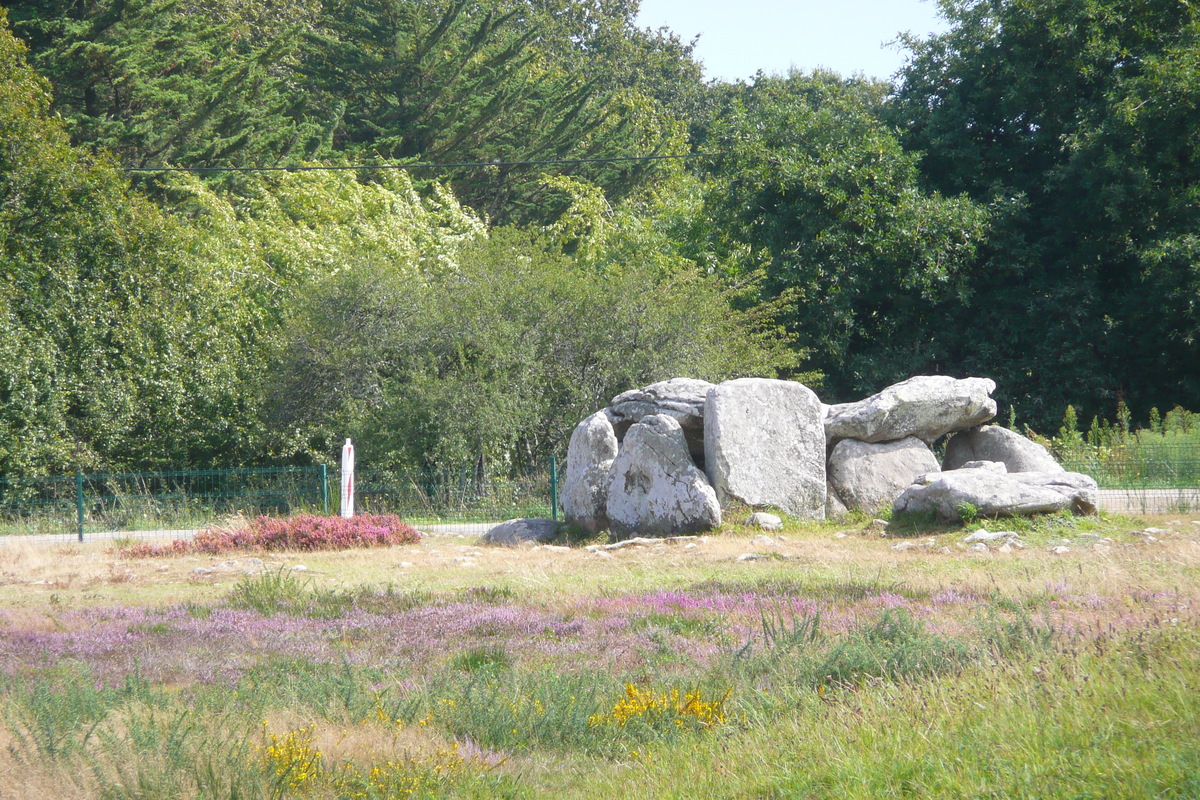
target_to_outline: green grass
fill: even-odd
[[[775,718],[774,724],[738,731],[726,738],[694,741],[689,759],[671,750],[654,751],[638,768],[638,779],[623,792],[625,797],[650,798],[693,796],[711,798],[762,797],[913,798],[1192,798],[1200,796],[1200,698],[1193,688],[1200,679],[1200,666],[1193,654],[1200,643],[1194,631],[1160,633],[1140,642],[1154,651],[1142,664],[1132,654],[1138,640],[1115,642],[1102,653],[1053,652],[1037,660],[976,667],[922,681],[903,682],[789,698],[795,710]],[[598,796],[616,790],[615,782],[595,786]]]
[[[784,560],[738,563],[754,533],[740,530],[710,540],[708,560],[672,547],[602,559],[583,551],[485,551],[470,568],[452,559],[469,545],[450,539],[377,552],[312,554],[306,572],[233,573],[221,588],[184,582],[170,599],[186,621],[219,621],[229,607],[267,616],[259,630],[319,621],[333,659],[303,650],[263,653],[250,641],[242,658],[249,666],[237,682],[151,684],[137,673],[120,685],[98,685],[86,667],[69,659],[0,680],[0,763],[16,795],[102,798],[619,797],[1053,798],[1198,797],[1200,766],[1200,632],[1196,628],[1197,571],[1189,522],[1153,546],[1127,534],[1134,520],[1054,516],[1016,525],[1031,550],[981,558],[953,547],[966,530],[927,531],[950,551],[894,552],[894,540],[870,531],[835,540],[833,526],[789,527]],[[612,663],[575,657],[576,634],[496,636],[494,624],[532,610],[579,624],[619,618],[648,643],[642,651],[612,653]],[[407,620],[464,615],[459,631],[422,659],[367,660],[371,635],[387,638],[390,628],[356,628],[356,614],[405,615]],[[139,638],[133,648],[97,658],[137,657],[143,664],[179,641],[181,622],[151,616],[117,632]],[[1109,553],[1090,553],[1082,540],[1067,559],[1035,551],[1044,544],[1087,531],[1117,538]],[[7,624],[49,631],[68,617],[47,607]],[[9,572],[30,558],[41,571],[63,559],[23,551],[0,563]],[[193,560],[132,563],[144,575],[164,565],[188,576]],[[686,710],[689,696],[722,709],[707,723]],[[142,591],[143,605],[162,602],[161,588],[121,582],[121,592]],[[684,591],[690,604],[636,599],[666,589]],[[762,605],[705,606],[710,598],[768,597]],[[99,590],[83,580],[57,590],[69,601]],[[305,758],[320,750],[322,768],[293,786]],[[694,645],[713,655],[697,661],[682,644]],[[291,755],[269,756],[269,748],[289,742]],[[1091,611],[1092,592],[1106,603]]]
[[[510,754],[519,764],[457,764],[455,775],[438,784],[430,777],[413,796],[488,797],[632,797],[1042,798],[1115,797],[1194,798],[1200,793],[1200,669],[1195,653],[1200,641],[1195,630],[1170,628],[1105,639],[1098,645],[1066,639],[1039,643],[1021,658],[991,660],[968,654],[959,643],[935,642],[901,617],[887,616],[811,661],[830,673],[825,681],[782,660],[758,679],[757,693],[729,673],[696,684],[703,697],[718,698],[723,681],[732,679],[728,720],[712,731],[639,721],[617,727],[592,722],[623,696],[617,680],[596,675],[512,672],[499,652],[468,651],[416,696],[375,694],[364,687],[373,677],[348,668],[314,669],[301,663],[277,664],[226,692],[209,690],[201,697],[163,693],[136,681],[113,689],[96,688],[81,671],[4,684],[3,700],[12,753],[38,771],[89,765],[88,780],[107,798],[241,797],[350,797],[353,781],[325,776],[303,789],[282,784],[262,757],[261,715],[286,711],[342,727],[378,721],[436,731],[448,741],[466,741]],[[776,634],[767,650],[783,647],[794,656],[817,645],[821,635],[805,622],[798,637]],[[296,686],[293,692],[261,691],[285,679]]]

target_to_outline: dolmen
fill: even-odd
[[[895,514],[916,513],[954,521],[968,508],[981,517],[1067,511],[1094,514],[1096,483],[1085,475],[1065,472],[1044,447],[1006,428],[985,424],[997,414],[991,379],[918,375],[853,404],[825,405],[810,388],[794,381],[748,378],[715,384],[690,378],[674,378],[620,394],[608,406],[581,421],[571,436],[559,502],[568,522],[589,532],[609,531],[614,539],[696,533],[720,527],[723,508],[747,506],[779,509],[794,518],[815,520],[859,510],[870,513],[891,506]],[[946,435],[945,457],[940,464],[931,446]]]

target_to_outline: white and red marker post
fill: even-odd
[[[347,438],[342,451],[341,472],[341,491],[340,516],[344,518],[352,518],[354,514],[354,476],[355,460],[354,449],[351,439]]]

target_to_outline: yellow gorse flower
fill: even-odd
[[[326,768],[322,754],[314,743],[315,724],[280,735],[266,733],[266,744],[260,749],[279,788],[306,793],[314,790],[318,781],[332,788],[339,796],[350,798],[389,797],[407,797],[455,780],[478,764],[463,758],[457,742],[426,757],[409,757],[372,763],[362,768],[350,761]]]
[[[625,694],[607,714],[594,714],[589,719],[589,725],[594,726],[610,725],[622,728],[635,719],[656,727],[669,726],[681,727],[690,726],[708,730],[726,722],[724,704],[732,692],[728,689],[720,699],[705,699],[699,689],[682,694],[677,688],[664,692],[642,687],[630,683],[625,685]]]
[[[323,770],[323,760],[321,752],[313,743],[315,724],[308,727],[289,732],[281,736],[267,733],[268,744],[263,748],[264,758],[273,769],[275,779],[291,789],[300,789],[315,781]]]

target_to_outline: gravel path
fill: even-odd
[[[84,542],[109,541],[121,539],[166,542],[177,540],[191,540],[201,529],[164,529],[160,530],[85,532]],[[462,523],[424,524],[416,526],[422,534],[433,537],[466,536],[481,536],[498,522],[468,522]],[[19,544],[61,545],[79,542],[77,533],[63,533],[61,534],[44,534],[0,536],[0,547]]]
[[[1200,515],[1200,488],[1192,489],[1154,489],[1132,490],[1103,489],[1098,492],[1098,504],[1101,511],[1131,515],[1152,514],[1156,515],[1194,512]],[[84,542],[107,541],[122,539],[154,541],[191,540],[199,529],[166,529],[162,530],[86,532]],[[421,533],[433,537],[480,537],[498,522],[465,522],[459,523],[422,524],[416,526]],[[69,544],[79,541],[76,533],[0,536],[0,547],[16,544]]]

